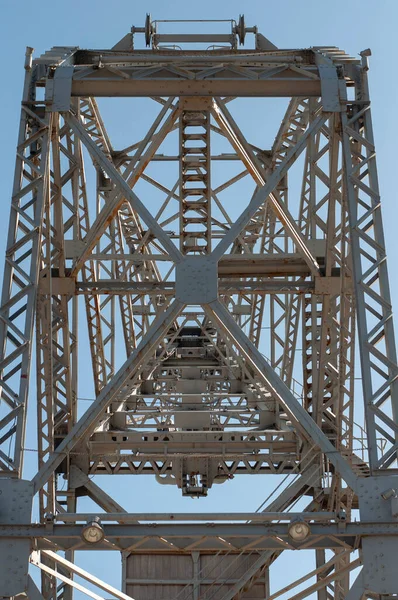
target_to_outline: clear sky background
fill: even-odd
[[[124,0],[70,0],[66,2],[46,0],[35,2],[24,0],[0,0],[0,40],[2,56],[2,78],[0,106],[2,118],[0,156],[2,171],[0,194],[0,266],[2,270],[15,156],[20,97],[23,83],[25,46],[34,46],[36,56],[55,45],[78,46],[82,48],[110,48],[129,31],[132,24],[142,27],[147,11],[156,19],[207,19],[236,18],[244,12],[247,26],[257,25],[260,31],[280,48],[301,48],[319,45],[336,45],[353,55],[370,46],[372,50],[370,61],[370,83],[380,183],[384,210],[385,235],[389,257],[390,281],[394,304],[398,303],[397,249],[397,200],[395,176],[397,171],[396,124],[393,117],[398,97],[398,79],[395,74],[398,4],[397,0],[287,0],[278,2],[263,0],[203,0],[199,2],[150,0],[146,1]],[[112,489],[118,501],[130,511],[213,511],[254,511],[276,483],[260,477],[242,477],[211,490],[207,499],[200,502],[182,498],[180,491],[172,487],[160,487],[152,478],[130,477],[113,478],[111,482],[102,481],[107,489]],[[84,553],[79,562],[113,585],[120,586],[119,556],[114,552],[111,557],[102,553],[100,561],[96,553]],[[298,561],[306,561],[305,556],[288,553],[281,562],[279,585],[303,573],[297,567]],[[263,125],[276,133],[280,124],[265,113]],[[27,447],[36,448],[33,416],[28,433]],[[36,457],[34,452],[27,459],[26,478],[33,474]],[[258,122],[251,122],[251,129],[259,131]],[[241,114],[241,120],[250,121],[249,115]],[[31,409],[35,401],[34,392],[31,397]],[[273,589],[278,587],[275,579]]]

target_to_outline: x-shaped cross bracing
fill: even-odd
[[[223,246],[227,247],[234,242],[268,197],[271,207],[282,222],[313,274],[319,274],[319,268],[286,207],[278,198],[275,192],[276,187],[291,165],[305,148],[308,138],[317,132],[327,117],[326,113],[319,117],[280,163],[266,184],[265,177],[251,148],[245,141],[221,100],[213,102],[213,115],[219,123],[223,133],[230,141],[254,178],[259,188],[249,206],[211,254],[205,257],[183,257],[182,253],[177,249],[161,226],[131,189],[144,170],[147,164],[167,134],[172,130],[179,115],[178,105],[173,106],[171,101],[167,102],[158,116],[142,144],[142,150],[171,107],[172,111],[141,157],[130,165],[129,171],[122,176],[111,161],[92,139],[81,122],[71,114],[63,116],[71,129],[82,141],[90,153],[94,162],[106,173],[115,185],[115,192],[102,209],[85,240],[85,248],[72,269],[72,275],[76,273],[89,255],[95,243],[104,231],[109,221],[118,209],[125,198],[130,204],[133,212],[138,214],[167,252],[177,266],[177,297],[182,283],[187,283],[189,276],[191,285],[185,286],[185,293],[189,290],[189,296],[184,298],[188,303],[200,303],[200,292],[205,290],[211,282],[211,293],[202,297],[204,303],[217,298],[217,268],[216,261],[223,255]],[[202,267],[202,277],[197,277],[198,272],[194,265]]]
[[[128,383],[138,376],[144,363],[152,354],[176,319],[188,304],[201,305],[216,328],[229,343],[236,346],[257,375],[298,428],[320,448],[352,489],[356,490],[356,476],[349,465],[336,449],[257,349],[239,327],[217,297],[217,262],[241,233],[260,207],[268,199],[313,273],[318,274],[318,266],[284,206],[277,199],[274,192],[279,182],[304,149],[310,137],[317,133],[329,117],[329,113],[320,113],[272,173],[267,181],[256,167],[252,153],[239,137],[226,109],[219,101],[213,108],[213,114],[218,115],[219,125],[224,128],[248,168],[256,173],[255,177],[258,187],[250,203],[211,253],[200,257],[184,256],[131,188],[141,169],[154,153],[178,117],[178,107],[174,107],[165,124],[152,144],[152,148],[144,161],[140,161],[141,168],[132,172],[128,182],[118,171],[114,165],[94,142],[80,121],[71,113],[63,115],[66,122],[87,148],[94,161],[111,179],[116,189],[113,200],[102,209],[87,240],[86,248],[75,264],[74,271],[83,263],[109,220],[125,199],[157,238],[176,266],[177,291],[175,301],[155,319],[140,343],[107,385],[102,390],[93,404],[79,420],[34,478],[35,491],[39,490],[66,456],[83,437],[92,431],[101,416]],[[188,275],[199,283],[195,292],[182,284]]]

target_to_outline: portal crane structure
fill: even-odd
[[[237,21],[188,23],[153,21],[148,14],[144,27],[135,27],[111,49],[55,48],[36,58],[27,50],[0,313],[0,597],[18,600],[71,600],[74,589],[96,599],[225,600],[288,597],[297,600],[316,594],[318,600],[398,597],[397,361],[368,87],[368,49],[355,59],[336,47],[280,49],[240,17]],[[286,481],[259,512],[156,514],[135,513],[130,497],[123,506],[101,488],[101,475],[151,475],[161,485],[174,485],[175,493],[200,499],[238,475],[286,475]],[[140,120],[153,118],[145,134],[122,147],[114,146],[100,112],[104,97],[120,115],[120,98],[142,98],[146,105]],[[123,553],[123,580],[120,592],[77,566],[75,551],[111,550]],[[256,121],[257,143],[252,143],[241,125],[254,97],[263,103],[265,116],[270,98],[280,98],[288,107],[273,139],[262,134],[263,118]],[[293,550],[312,554],[315,567],[286,588],[271,576],[280,554]],[[28,397],[33,407],[36,393],[38,469],[32,481],[23,477]],[[90,405],[80,403],[79,363],[89,347],[83,382],[90,380],[95,399]],[[92,514],[81,510],[81,499],[89,497],[97,508]],[[31,522],[33,496],[39,497],[39,521]],[[354,389],[354,367],[357,360],[363,387]],[[95,593],[80,582],[98,586]],[[34,566],[42,573],[38,584]]]

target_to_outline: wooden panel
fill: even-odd
[[[185,586],[159,585],[127,585],[127,594],[137,600],[172,600],[180,594],[178,600],[192,600],[192,589],[182,591]]]
[[[193,566],[192,559],[190,555],[151,555],[130,555],[127,560],[126,569],[127,579],[151,579],[166,580],[191,579],[193,575]]]
[[[227,590],[231,589],[232,585],[216,585],[212,586],[208,585],[200,585],[200,600],[222,600],[226,594]],[[264,600],[265,596],[265,590],[264,583],[261,584],[257,583],[250,589],[241,596],[241,600],[256,600],[260,599]],[[182,594],[177,600],[192,600],[192,596]]]
[[[171,600],[177,596],[181,600],[193,600],[194,578],[195,571],[193,557],[189,555],[156,555],[152,554],[142,555],[130,555],[126,562],[126,593],[132,597],[141,600]],[[205,554],[201,554],[197,563],[197,579],[199,586],[196,590],[195,598],[201,598],[201,600],[221,600],[228,590],[238,582],[245,574],[247,570],[258,558],[258,553],[249,554],[243,555],[223,555],[217,556]],[[242,600],[257,600],[264,597],[265,593],[264,577],[260,577],[253,587],[242,595]]]
[[[228,579],[232,578],[237,579],[241,578],[249,567],[253,564],[258,557],[258,553],[250,555],[228,555],[215,557],[214,555],[201,555],[200,560],[201,579],[216,578],[221,577],[224,579]]]

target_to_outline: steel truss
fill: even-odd
[[[144,28],[135,27],[110,51],[56,47],[35,60],[28,48],[0,313],[1,410],[0,415],[0,554],[0,597],[22,600],[71,600],[74,588],[93,598],[150,598],[155,585],[164,598],[231,600],[255,596],[273,599],[285,594],[297,600],[316,593],[319,600],[398,597],[398,582],[394,560],[398,546],[397,416],[398,406],[397,362],[367,78],[369,51],[358,60],[331,46],[281,51],[240,17],[228,34],[166,34],[148,15]],[[289,483],[256,513],[176,515],[131,513],[106,493],[92,475],[147,474],[191,497],[203,497],[238,474],[285,474]],[[132,139],[124,149],[112,146],[96,97],[145,97],[159,109],[142,140]],[[251,144],[234,115],[234,98],[290,97],[274,143]],[[119,550],[124,558],[122,593],[75,565],[75,550]],[[291,549],[314,552],[314,569],[271,595],[272,568],[281,553]],[[38,470],[31,483],[22,479],[29,388],[36,366]],[[79,354],[89,345],[94,400],[83,413],[79,399]],[[354,395],[355,354],[360,357],[363,402]],[[86,521],[102,533],[94,546],[81,537]],[[80,497],[89,497],[98,507],[96,514],[79,513]],[[27,571],[29,562],[41,570],[41,592]],[[33,495],[39,495],[39,523],[30,523]],[[136,34],[144,34],[147,49],[134,49]],[[237,49],[253,33],[256,46]],[[98,587],[98,594],[77,581],[76,576]],[[66,479],[65,490],[58,489],[59,477]],[[303,538],[293,537],[297,521]],[[358,576],[350,589],[350,572]],[[298,171],[303,185],[297,192]]]

